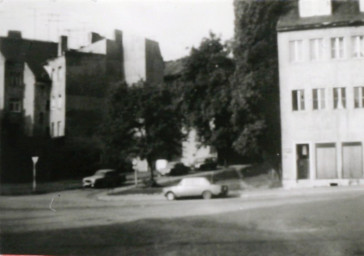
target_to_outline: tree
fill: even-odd
[[[229,80],[234,70],[234,61],[229,56],[229,51],[227,45],[221,42],[221,39],[211,32],[208,38],[204,38],[198,48],[192,48],[190,55],[186,59],[182,78],[183,84],[181,94],[181,108],[186,120],[187,127],[195,128],[202,144],[216,147],[220,160],[225,162],[230,154],[234,137],[232,128],[230,124],[231,114],[229,107],[231,99],[230,83]]]
[[[102,140],[104,147],[103,160],[117,163],[123,163],[126,159],[130,159],[136,157],[147,160],[151,176],[151,182],[154,182],[153,172],[155,159],[163,158],[170,159],[175,155],[180,154],[180,146],[183,135],[181,130],[180,119],[178,113],[174,107],[172,93],[166,85],[153,86],[146,83],[142,83],[129,87],[124,83],[113,86],[108,96],[107,109],[107,118],[101,129]]]
[[[232,120],[235,132],[239,133],[233,145],[236,151],[245,156],[256,156],[265,153],[272,155],[277,154],[280,149],[280,137],[279,94],[278,67],[276,32],[276,25],[279,17],[288,10],[290,1],[278,1],[234,0],[235,16],[235,40],[233,50],[236,61],[236,68],[234,73],[232,82],[233,88],[233,97],[231,107],[233,112]]]

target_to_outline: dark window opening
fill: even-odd
[[[310,154],[309,149],[309,145],[307,144],[297,144],[296,148],[297,160],[297,179],[308,179],[309,177],[309,156]]]

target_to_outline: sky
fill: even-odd
[[[172,60],[188,55],[191,47],[197,47],[203,38],[208,36],[210,30],[220,36],[224,41],[233,38],[234,23],[233,0],[0,0],[0,36],[6,36],[8,30],[21,30],[23,38],[57,41],[60,35],[67,35],[69,39],[69,47],[74,48],[87,44],[89,31],[96,32],[113,40],[113,29],[119,29],[125,32],[148,38],[159,42],[163,58],[167,61]]]

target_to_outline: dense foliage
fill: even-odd
[[[181,107],[187,122],[187,126],[195,128],[202,144],[214,146],[217,150],[220,160],[225,161],[231,151],[234,134],[230,123],[231,115],[229,107],[231,100],[231,89],[229,80],[234,70],[234,64],[233,59],[229,56],[229,52],[227,44],[222,43],[220,38],[210,32],[209,38],[204,38],[198,48],[193,48],[190,54],[186,59],[182,77],[183,85]]]
[[[234,143],[234,147],[240,154],[253,156],[268,153],[271,155],[277,154],[280,149],[280,131],[279,98],[278,63],[277,50],[277,39],[276,26],[279,18],[287,9],[289,1],[272,1],[234,0],[235,14],[235,43],[233,49],[234,55],[236,62],[236,67],[232,82],[233,88],[233,98],[231,106],[233,113],[232,120],[234,128],[238,135]]]
[[[125,83],[118,83],[112,87],[108,97],[106,119],[101,128],[100,134],[103,145],[102,161],[106,163],[112,163],[117,166],[124,164],[125,160],[137,157],[147,160],[152,173],[154,167],[153,163],[160,158],[170,159],[179,154],[181,149],[181,140],[183,136],[181,131],[180,118],[174,106],[172,93],[170,89],[164,85],[152,86],[145,83],[128,87]]]

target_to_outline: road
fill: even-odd
[[[49,194],[37,195],[0,197],[1,253],[16,254],[73,255],[331,255],[364,255],[364,187],[355,188],[338,188],[312,189],[293,191],[274,191],[259,193],[243,193],[241,197],[237,194],[225,199],[201,200],[179,200],[171,202],[167,201],[160,195],[130,195],[111,197],[104,197],[104,190],[75,190]]]

